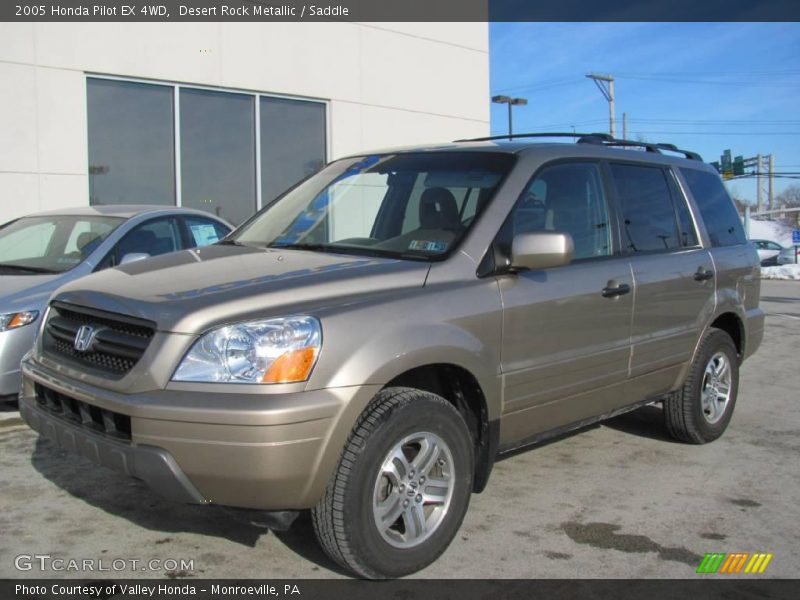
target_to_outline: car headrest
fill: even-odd
[[[459,214],[455,198],[451,192],[445,188],[438,187],[426,189],[422,194],[419,206],[419,215],[420,227],[423,229],[435,229],[451,227],[457,227],[460,223]]]

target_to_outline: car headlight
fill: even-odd
[[[24,311],[4,314],[0,314],[0,331],[4,331],[14,329],[28,325],[36,321],[39,315],[39,311],[35,310],[30,311]]]
[[[184,357],[173,376],[172,381],[232,383],[284,383],[299,382],[307,380],[316,361],[322,341],[321,325],[314,316],[295,316],[238,323],[211,330],[200,337]]]

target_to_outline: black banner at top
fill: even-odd
[[[369,22],[493,22],[534,21],[542,22],[639,21],[708,22],[717,21],[800,21],[800,3],[796,0],[4,0],[0,5],[0,21],[88,22],[92,21],[139,22],[160,22],[227,21],[250,22],[324,21],[334,20]]]

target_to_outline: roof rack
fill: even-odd
[[[518,133],[456,140],[453,142],[476,142],[502,140],[511,140],[519,138],[540,138],[553,137],[558,138],[567,137],[576,139],[576,143],[583,144],[593,144],[614,147],[636,147],[643,148],[648,152],[662,154],[662,150],[682,154],[688,159],[702,161],[701,156],[695,152],[678,148],[674,144],[664,143],[655,143],[614,138],[606,133],[551,132],[534,132],[530,133]]]
[[[485,141],[504,140],[520,138],[560,137],[581,138],[594,137],[612,139],[608,134],[602,133],[589,133],[567,132],[535,132],[533,133],[516,133],[483,137],[454,140],[454,142],[474,142]]]

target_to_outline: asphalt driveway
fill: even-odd
[[[657,407],[648,407],[498,462],[486,493],[474,496],[462,529],[450,549],[419,577],[579,578],[592,577],[691,578],[706,552],[767,552],[775,554],[764,576],[795,577],[800,570],[800,371],[800,282],[764,281],[762,303],[768,314],[765,342],[758,354],[742,366],[740,395],[730,428],[720,441],[701,447],[683,445],[667,439]],[[43,555],[65,559],[167,561],[154,571],[143,571],[138,564],[113,573],[115,577],[313,578],[345,576],[317,549],[309,519],[303,516],[288,533],[275,533],[235,521],[223,509],[177,505],[162,501],[137,482],[69,456],[27,430],[14,412],[0,414],[0,577],[92,576],[91,572],[16,569],[14,559],[20,555]],[[166,559],[193,561],[189,570]]]

